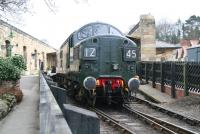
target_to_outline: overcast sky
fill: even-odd
[[[200,0],[183,0],[185,1],[177,0],[115,0],[56,0],[56,13],[51,13],[45,4],[44,0],[31,0],[31,8],[32,14],[25,14],[22,16],[23,24],[19,25],[14,25],[17,27],[31,35],[41,40],[43,39],[47,40],[49,45],[53,46],[55,48],[59,48],[62,44],[72,32],[85,24],[92,22],[98,21],[108,23],[113,25],[120,29],[124,34],[129,30],[131,26],[135,24],[139,21],[140,15],[145,14],[150,14],[154,16],[157,22],[161,19],[166,19],[171,22],[175,22],[179,18],[182,20],[188,19],[192,15],[200,15]]]

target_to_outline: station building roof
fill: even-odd
[[[196,45],[195,45],[188,48],[187,49],[199,48],[200,46],[200,44]]]
[[[173,44],[161,41],[156,41],[156,48],[163,49],[169,48],[170,49],[176,49],[181,48],[181,45],[179,44]]]
[[[58,50],[54,48],[41,40],[40,40],[25,32],[10,24],[6,22],[1,19],[0,20],[0,25],[2,25],[11,29],[12,30],[13,30],[19,33],[20,34],[25,35],[23,36],[27,36],[37,41],[42,43],[44,45],[48,47],[52,48],[56,51]]]

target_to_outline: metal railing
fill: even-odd
[[[190,92],[198,94],[200,94],[200,64],[196,62],[179,62],[169,61],[163,62],[145,61],[141,61],[143,62],[138,62],[137,67],[137,74],[143,79],[148,83],[150,81],[152,81],[152,87],[155,87],[156,83],[160,83],[161,85],[161,91],[164,92],[164,86],[169,85],[167,86],[171,86],[171,94],[174,99],[176,96],[176,89],[179,88],[183,89],[184,91],[185,96],[188,96]]]

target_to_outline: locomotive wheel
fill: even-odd
[[[96,96],[92,96],[94,97],[87,98],[88,105],[94,107],[96,103]]]
[[[87,104],[90,106],[95,106],[96,102],[96,95],[92,95],[91,91],[86,90],[88,91],[86,91],[86,96]]]
[[[84,96],[83,98],[84,94],[85,94],[83,89],[79,89],[78,92],[77,90],[74,96],[76,100],[80,102],[84,102]]]
[[[128,90],[121,90],[122,99],[122,103],[123,102],[127,103],[128,102],[130,97],[129,94],[130,94]]]
[[[67,90],[68,92],[69,90],[68,95],[73,96],[74,96],[74,92],[72,82],[69,80],[65,80],[65,82],[64,86]]]
[[[112,101],[112,97],[109,95],[107,98],[107,104],[110,105],[111,105]]]

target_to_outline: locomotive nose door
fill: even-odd
[[[108,75],[114,75],[117,69],[118,70],[120,67],[120,57],[121,51],[119,51],[120,48],[118,44],[117,45],[117,41],[112,38],[104,38],[106,39],[102,40],[100,47],[100,54],[99,58],[100,60],[100,64],[99,69],[101,74]]]

